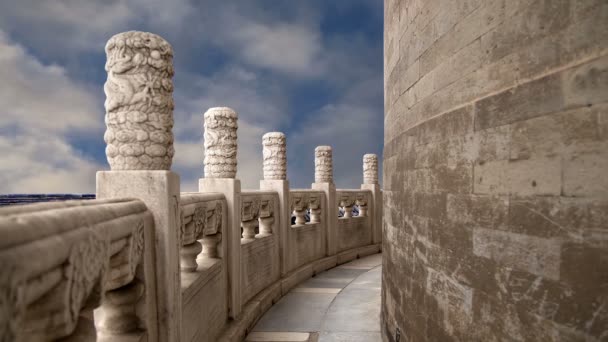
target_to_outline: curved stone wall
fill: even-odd
[[[602,0],[486,0],[385,0],[385,108],[383,272],[382,326],[384,341],[421,341],[599,341],[608,337],[608,2]]]

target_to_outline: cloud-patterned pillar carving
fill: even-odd
[[[365,154],[363,157],[363,172],[364,184],[378,184],[378,159],[376,154]]]
[[[286,152],[286,135],[280,132],[270,132],[263,135],[263,168],[264,180],[286,180],[287,163]]]
[[[333,169],[332,154],[332,150],[331,146],[318,146],[315,150],[315,183],[333,183]]]
[[[173,111],[174,105],[172,96],[173,88],[172,77],[174,73],[172,62],[173,53],[171,45],[161,37],[151,33],[135,31],[130,31],[115,35],[107,43],[105,49],[107,57],[105,68],[107,72],[107,80],[104,86],[107,129],[103,138],[107,142],[106,155],[112,170],[170,170],[174,153],[172,128],[173,124]]]
[[[215,107],[208,110],[204,115],[204,145],[205,151],[204,166],[205,178],[235,178],[237,170],[237,142],[238,114],[230,108],[226,107]]]

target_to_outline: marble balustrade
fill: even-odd
[[[315,149],[314,182],[309,189],[290,189],[287,171],[287,140],[285,134],[276,131],[266,134],[260,142],[264,163],[264,177],[258,190],[242,190],[237,174],[237,151],[238,113],[229,107],[210,108],[200,119],[204,122],[205,154],[200,161],[205,176],[199,180],[199,192],[180,192],[180,176],[170,170],[173,154],[172,48],[163,38],[149,33],[133,31],[113,36],[105,48],[108,55],[106,93],[106,152],[111,170],[97,172],[97,199],[11,206],[0,211],[0,341],[42,341],[55,339],[113,341],[240,341],[263,312],[294,286],[314,274],[361,256],[380,252],[381,192],[378,182],[377,156],[364,156],[361,189],[336,190],[331,146],[320,146]],[[140,92],[126,94],[123,84]]]

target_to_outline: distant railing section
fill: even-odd
[[[352,190],[340,189],[336,191],[337,203],[339,210],[338,216],[342,218],[360,217],[364,217],[368,216],[368,202],[372,192],[368,190]]]
[[[226,204],[223,194],[206,193],[181,193],[180,203],[181,207],[181,241],[182,247],[180,251],[180,266],[182,271],[187,272],[193,272],[199,267],[197,259],[219,258],[218,247],[221,241],[222,235],[222,225],[223,209]]]
[[[321,205],[321,199],[324,194],[322,191],[306,189],[295,189],[290,191],[290,202],[293,220],[291,225],[294,227],[305,225],[307,223],[320,223],[321,221],[322,210]]]
[[[275,224],[275,216],[279,210],[274,206],[279,204],[278,194],[276,192],[255,190],[241,193],[241,229],[242,227],[241,243],[246,243],[255,240],[256,236],[261,237],[268,236],[273,234],[273,228]]]

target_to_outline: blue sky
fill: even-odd
[[[359,187],[362,180],[362,157],[366,152],[381,155],[383,142],[382,0],[292,1],[100,0],[94,1],[64,0],[0,0],[0,152],[0,193],[95,192],[95,171],[109,169],[104,152],[104,121],[105,43],[114,34],[129,30],[149,31],[160,35],[170,42],[174,48],[175,154],[172,169],[182,177],[182,191],[194,191],[203,172],[202,115],[209,107],[228,106],[239,112],[238,149],[238,177],[245,188],[257,188],[262,175],[261,137],[267,131],[282,131],[288,135],[288,177],[293,187],[307,188],[314,179],[314,148],[318,145],[331,145],[334,149],[334,178],[339,188]]]

